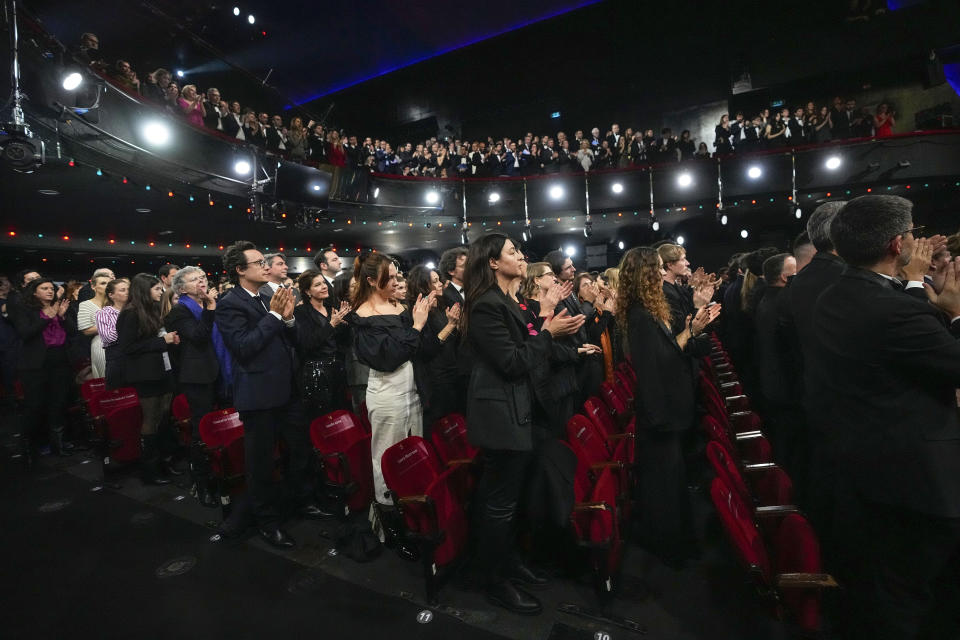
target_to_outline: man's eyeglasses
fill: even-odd
[[[246,265],[258,265],[262,268],[267,268],[267,263],[265,259],[259,259],[261,260],[248,262],[247,261]]]
[[[925,225],[920,225],[907,230],[907,231],[903,232],[903,235],[909,233],[916,237],[925,229]]]

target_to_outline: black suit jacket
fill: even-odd
[[[695,412],[695,371],[692,358],[681,350],[670,328],[654,317],[640,304],[634,304],[628,311],[628,343],[633,366],[637,374],[635,393],[636,426],[638,431],[642,429],[658,432],[677,432],[686,430],[694,426]]]
[[[688,315],[694,315],[696,311],[693,300],[692,289],[683,284],[675,284],[664,281],[663,286],[664,295],[670,307],[671,313],[671,328],[675,336],[680,333],[685,329],[685,320]]]
[[[153,383],[162,381],[170,374],[166,368],[163,353],[168,351],[168,346],[164,339],[158,335],[141,336],[139,320],[136,312],[131,309],[124,309],[118,316],[116,326],[117,340],[114,346],[120,355],[122,376],[122,384],[127,385],[136,385],[140,383]]]
[[[802,359],[800,365],[803,371],[800,378],[804,387],[807,389],[805,360],[809,351],[813,349],[817,339],[813,321],[814,310],[817,299],[827,288],[838,280],[845,268],[845,264],[839,256],[825,252],[817,252],[809,263],[792,279],[789,295],[789,309],[799,346],[800,355]],[[812,423],[814,416],[809,416]]]
[[[452,283],[449,282],[444,288],[442,294],[445,308],[449,308],[458,303],[463,307],[464,299],[461,293],[454,287]]]
[[[960,385],[960,344],[943,325],[933,306],[897,291],[885,279],[870,271],[849,267],[834,284],[821,294],[814,310],[814,328],[819,338],[808,362],[816,396],[815,406],[824,429],[825,443],[836,456],[840,470],[866,500],[938,516],[960,518],[960,428],[955,391]]]
[[[215,315],[215,310],[203,310],[199,319],[195,319],[191,311],[181,304],[173,305],[173,307],[164,320],[164,326],[168,332],[177,332],[180,338],[180,343],[176,350],[177,356],[177,378],[181,383],[194,384],[210,384],[216,381],[219,374],[219,363],[213,346],[212,337]]]
[[[793,406],[797,400],[798,373],[794,347],[795,335],[791,331],[792,326],[783,321],[790,298],[791,291],[786,287],[768,287],[764,290],[756,311],[755,322],[756,330],[754,352],[761,390],[766,401],[777,406]]]
[[[37,370],[42,369],[47,348],[42,333],[51,320],[43,318],[39,310],[11,297],[8,301],[8,318],[19,336],[21,341],[17,362],[17,369],[21,371],[28,370]],[[69,342],[71,335],[76,333],[76,317],[67,312],[60,321],[67,334],[66,346]]]
[[[242,125],[239,119],[240,116],[236,116],[232,113],[228,113],[221,118],[222,130],[224,134],[235,137],[241,129]]]
[[[233,391],[234,405],[238,410],[261,410],[282,407],[290,401],[296,363],[293,347],[296,341],[296,327],[286,327],[284,323],[268,312],[269,303],[264,296],[253,297],[241,287],[236,287],[219,301],[215,313],[215,321],[225,344],[233,359]]]
[[[533,446],[533,398],[535,391],[535,381],[545,380],[548,373],[553,341],[550,331],[542,331],[536,336],[530,335],[521,311],[515,301],[511,300],[495,285],[476,299],[469,312],[467,339],[474,354],[474,365],[468,389],[467,404],[467,418],[468,438],[477,447],[499,450],[531,450]]]

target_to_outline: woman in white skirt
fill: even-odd
[[[91,370],[93,378],[105,378],[105,353],[96,323],[96,313],[108,302],[106,296],[106,288],[111,279],[108,275],[102,275],[93,277],[91,284],[95,297],[84,301],[79,304],[77,315],[77,327],[81,334],[92,338],[90,345]]]
[[[372,431],[371,446],[375,500],[372,514],[375,527],[388,547],[395,548],[402,557],[412,559],[417,557],[413,547],[405,544],[402,538],[399,514],[390,497],[381,472],[381,458],[385,450],[410,435],[422,436],[422,408],[417,384],[420,372],[415,371],[412,361],[421,348],[438,348],[439,343],[435,335],[425,335],[424,329],[435,294],[419,299],[409,310],[404,310],[395,300],[397,268],[392,259],[384,254],[373,253],[354,269],[359,271],[358,285],[352,305],[355,310],[348,317],[358,360],[370,367],[366,396],[367,409]]]

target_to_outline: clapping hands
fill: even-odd
[[[540,316],[547,317],[553,313],[560,301],[566,299],[572,292],[574,283],[570,282],[560,283],[559,281],[548,289],[546,293],[542,296]]]
[[[351,312],[351,306],[349,302],[343,301],[340,305],[339,309],[333,309],[330,318],[330,326],[335,327],[346,322],[345,318]]]

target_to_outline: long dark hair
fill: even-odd
[[[477,299],[492,287],[497,286],[496,275],[489,265],[491,259],[499,259],[507,240],[511,240],[507,235],[500,233],[491,233],[483,236],[469,247],[467,260],[464,271],[464,308],[460,318],[460,330],[464,340],[467,336],[469,316],[473,305]]]
[[[423,265],[417,265],[410,270],[406,277],[407,289],[406,303],[411,306],[416,303],[418,295],[425,297],[429,295],[433,288],[431,281],[431,274],[432,270]]]
[[[57,286],[52,279],[41,277],[33,280],[25,286],[22,295],[23,303],[28,306],[37,309],[42,309],[43,307],[36,295],[36,291],[39,286],[45,283],[49,283],[53,284],[55,295],[57,290]],[[58,300],[55,296],[50,304],[57,304]]]
[[[649,247],[635,247],[625,253],[619,265],[619,282],[616,301],[616,322],[622,336],[625,351],[629,353],[628,332],[629,309],[636,304],[641,305],[653,318],[658,319],[668,326],[670,325],[670,309],[665,297],[660,272],[660,257],[657,250]]]
[[[389,266],[394,262],[390,256],[382,253],[372,253],[354,270],[357,287],[351,305],[354,310],[370,298],[376,288],[384,288],[389,281]],[[368,278],[373,279],[377,285],[372,285],[368,282]]]
[[[128,301],[123,310],[124,313],[128,312],[136,314],[140,332],[140,337],[156,336],[162,325],[162,320],[160,314],[160,303],[153,300],[150,291],[160,280],[151,274],[139,273],[131,281]]]

